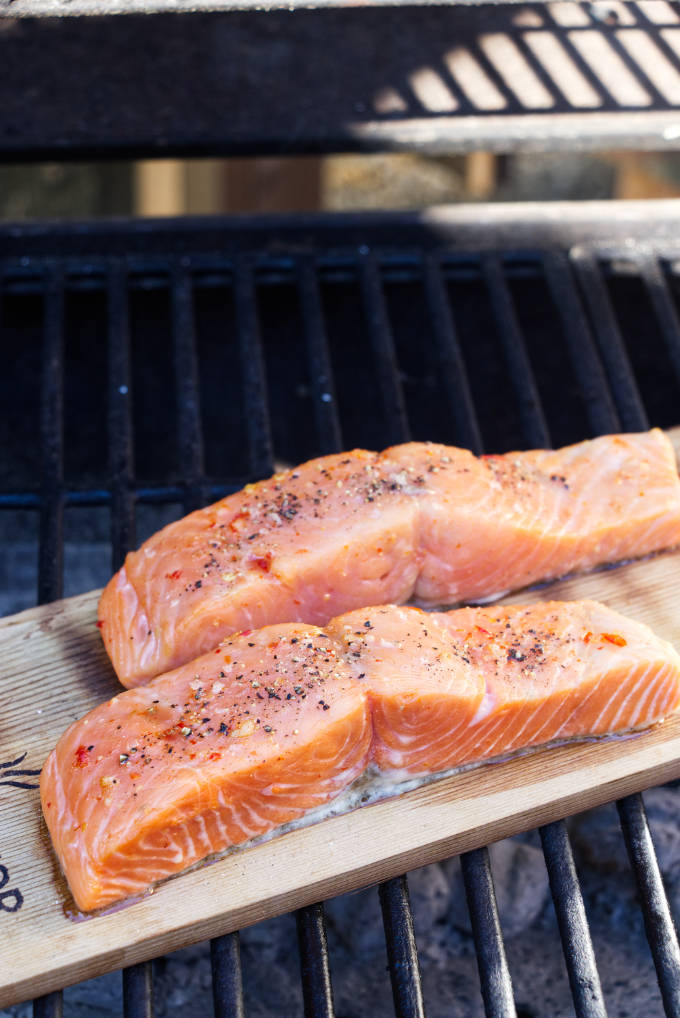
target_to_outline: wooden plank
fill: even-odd
[[[97,591],[0,620],[0,645],[3,665],[0,680],[0,795],[4,821],[0,838],[0,903],[4,935],[0,974],[0,1007],[102,973],[397,874],[664,781],[680,777],[680,714],[636,737],[592,741],[538,751],[429,782],[407,793],[280,835],[267,842],[234,850],[218,861],[168,881],[149,896],[110,914],[78,922],[69,917],[70,896],[55,861],[39,808],[36,773],[60,734],[72,721],[119,689],[94,623]],[[647,623],[680,648],[680,551],[564,581],[506,599],[513,602],[552,598],[597,598]],[[680,450],[680,428],[671,436]]]

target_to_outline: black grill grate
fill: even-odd
[[[649,324],[662,352],[639,375],[665,377],[677,370],[680,339],[675,299],[680,290],[672,238],[677,226],[666,216],[627,224],[626,235],[600,210],[586,230],[565,212],[559,227],[547,213],[532,225],[530,209],[514,212],[540,246],[517,251],[517,238],[500,209],[481,211],[473,250],[465,220],[359,219],[314,220],[301,225],[165,225],[149,234],[139,225],[45,232],[15,231],[3,235],[2,307],[8,338],[20,337],[25,296],[42,304],[40,400],[30,390],[37,384],[19,364],[5,410],[8,437],[15,405],[40,407],[39,461],[8,443],[10,465],[0,497],[2,509],[29,509],[39,514],[38,601],[49,601],[63,594],[64,516],[70,506],[104,506],[110,509],[111,568],[117,568],[135,538],[136,508],[147,503],[185,511],[271,471],[277,457],[297,461],[307,454],[333,452],[370,431],[372,445],[425,437],[482,449],[563,442],[614,429],[677,424],[676,378],[669,403],[647,414],[632,362],[646,356],[629,338],[639,321]],[[592,1018],[606,1014],[585,912],[565,825],[560,821],[540,830],[576,1014]],[[680,1015],[680,954],[640,796],[619,803],[621,824],[638,885],[645,924],[667,1015]],[[74,348],[67,326],[81,296],[101,303],[107,325],[104,436],[87,420],[76,420],[96,469],[68,475],[66,435],[74,435],[69,376],[89,369],[87,341]],[[516,1015],[487,850],[482,848],[463,857],[463,871],[486,1013],[497,1018]],[[406,878],[383,883],[379,893],[397,1018],[426,1014]],[[139,477],[134,463],[150,463],[139,428],[133,426],[149,393],[139,387],[144,355],[155,357],[164,350],[175,382],[166,391],[167,407],[148,407],[175,423],[174,450],[155,475]],[[311,1018],[335,1014],[323,907],[300,909],[297,917],[305,1014]],[[237,933],[211,942],[215,1016],[245,1014]],[[123,972],[125,1018],[153,1015],[151,962]],[[223,388],[240,396],[242,449],[204,425],[219,418]],[[615,295],[620,279],[641,283],[637,321],[622,320]],[[165,301],[171,333],[143,341],[135,317],[158,309]],[[63,1012],[60,993],[35,1001],[34,1015],[56,1018]],[[108,451],[108,482],[96,476],[102,436]],[[207,475],[204,464],[221,460],[220,475]],[[569,234],[580,231],[585,242],[572,248]],[[206,377],[206,358],[223,370]],[[307,422],[296,433],[290,420]]]

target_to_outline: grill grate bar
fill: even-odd
[[[42,480],[39,543],[38,603],[42,604],[61,597],[63,588],[63,504],[62,495],[63,473],[63,346],[64,307],[62,274],[58,268],[50,267],[47,271],[44,311],[44,336],[41,419]]]
[[[490,865],[488,849],[482,848],[465,854],[460,857],[475,946],[486,1018],[516,1018],[516,1014],[511,979],[506,959]]]
[[[680,321],[666,281],[665,275],[659,262],[655,257],[649,255],[640,257],[638,263],[644,283],[666,346],[676,380],[680,385]]]
[[[671,1018],[680,1014],[680,951],[676,932],[664,888],[654,848],[641,795],[637,794],[621,799],[617,805],[626,846],[638,885],[646,932],[654,962],[666,1014]]]
[[[418,954],[406,876],[402,876],[380,884],[379,891],[396,1018],[425,1018]]]
[[[305,1018],[334,1018],[334,1009],[324,910],[321,902],[298,910],[296,915],[301,971]]]
[[[185,487],[184,504],[185,512],[189,512],[205,503],[202,483],[204,475],[204,459],[195,329],[193,289],[190,273],[176,266],[172,279],[172,324],[177,396],[177,440],[179,473]]]
[[[582,897],[565,824],[561,821],[542,827],[540,833],[574,1004],[578,1018],[607,1018],[598,973]],[[530,447],[549,447],[552,442],[521,330],[500,261],[496,256],[490,255],[483,260],[483,270],[501,336],[509,372],[518,398],[521,425],[526,442]]]
[[[553,252],[544,256],[543,263],[548,284],[560,319],[572,366],[584,402],[591,431],[596,435],[614,432],[621,428],[603,370],[566,256],[561,253]]]
[[[360,282],[364,304],[364,311],[374,355],[378,386],[384,412],[388,437],[385,445],[409,441],[410,434],[394,343],[378,266],[374,257],[368,254],[362,256],[359,265]]]
[[[422,994],[408,890],[407,878],[403,875],[380,888],[389,966],[398,1018],[419,1018],[422,1010]],[[342,449],[341,429],[337,415],[333,378],[317,278],[312,261],[304,260],[299,269],[299,285],[307,335],[307,352],[321,439],[325,442],[325,452],[336,453]],[[324,915],[321,904],[297,911],[297,919],[306,1018],[333,1018],[333,1004]],[[392,364],[391,377],[395,377],[396,361],[383,298],[376,269],[375,278],[368,284],[372,291],[368,299],[375,313],[374,330],[378,335],[381,352],[386,353]],[[403,401],[397,388],[396,398],[405,420]],[[329,414],[318,413],[319,402],[331,409]],[[331,396],[330,400],[319,400],[324,392]]]
[[[573,1000],[578,1018],[606,1018],[606,1011],[582,896],[567,832],[564,821],[558,821],[540,828],[540,832],[555,910],[558,922]]]
[[[211,940],[211,959],[214,1018],[245,1018],[240,950],[240,940],[238,932],[234,932]]]
[[[116,260],[110,266],[108,294],[108,419],[109,465],[111,479],[110,527],[112,550],[112,570],[116,571],[123,563],[126,554],[134,542],[134,501],[131,491],[133,471],[129,313],[126,273],[123,264]],[[124,1018],[153,1018],[153,974],[151,961],[125,968],[122,973]]]
[[[36,999],[33,1002],[33,1018],[62,1018],[63,1012],[63,996],[62,991],[57,991]]]
[[[424,260],[424,287],[433,329],[432,334],[440,379],[454,422],[458,444],[471,449],[476,455],[482,451],[482,437],[453,316],[447,294],[440,263],[436,256],[427,256]]]
[[[613,393],[622,427],[627,430],[645,430],[649,428],[649,423],[615,314],[598,262],[591,252],[576,247],[570,253],[570,259],[586,301],[598,346]]]
[[[310,369],[310,378],[319,444],[319,453],[323,455],[335,452],[342,448],[342,435],[329,350],[317,273],[312,261],[304,258],[300,264],[298,281],[301,307]]]
[[[617,802],[624,837],[640,889],[646,930],[657,971],[658,979],[668,1016],[680,1014],[680,952],[645,815],[642,798],[638,795]],[[640,269],[672,356],[680,354],[678,320],[660,266],[655,259],[641,258]],[[605,355],[605,365],[616,356],[617,346],[625,351],[603,283],[597,271],[589,273],[588,258],[580,259],[577,254],[577,262],[580,266],[579,275],[588,296],[596,309],[597,321],[604,324],[609,356]],[[625,366],[612,375],[619,384],[615,391],[627,396],[627,419],[635,428],[647,420],[639,395],[629,384],[630,366],[623,355],[619,363]],[[604,409],[609,396],[607,384],[600,372],[595,371],[592,377],[593,388],[589,390],[589,402],[599,387]],[[613,412],[611,418],[600,430],[616,430],[618,424]],[[556,290],[552,290],[558,306],[562,308]],[[598,312],[604,307],[604,315],[601,319]]]
[[[178,484],[174,485],[145,486],[139,487],[132,485],[130,493],[134,501],[147,504],[158,504],[181,501],[187,490]],[[93,507],[110,505],[112,501],[111,490],[94,488],[81,490],[62,490],[61,497],[65,506]],[[42,496],[38,493],[25,492],[20,494],[8,493],[0,493],[0,509],[40,509],[42,505]],[[206,497],[216,500],[241,489],[243,483],[234,482],[230,484],[211,484],[204,486],[203,493]]]
[[[186,486],[183,506],[187,512],[203,505],[207,494],[204,482],[204,457],[194,307],[194,294],[190,273],[183,268],[176,267],[172,279],[173,338],[178,406],[178,442],[180,475]],[[239,941],[222,939],[211,944],[212,965],[218,967],[220,979],[213,986],[216,1015],[232,1002],[243,1009]],[[223,984],[228,996],[225,1001],[220,997]]]
[[[126,554],[135,543],[134,498],[132,494],[133,463],[129,313],[126,273],[122,264],[116,260],[111,266],[108,291],[108,393],[109,397],[108,416],[109,465],[111,479],[111,513],[112,572],[117,571],[122,565]]]
[[[42,485],[40,504],[40,518],[38,572],[38,603],[42,604],[61,597],[63,589],[63,505],[62,494],[63,472],[63,323],[64,309],[61,271],[51,266],[47,272],[45,293],[43,367],[41,401],[41,429]],[[60,990],[35,1000],[33,1006],[34,1018],[61,1018],[63,1011],[63,995]]]
[[[530,443],[535,447],[544,448],[550,446],[550,437],[538,390],[508,285],[500,261],[496,256],[490,255],[483,259],[483,275],[490,296],[492,308],[508,371],[516,396],[522,430]]]
[[[268,405],[265,369],[252,268],[244,259],[236,264],[234,275],[234,290],[236,321],[242,372],[243,402],[247,427],[248,459],[254,477],[267,476],[273,472],[273,452]]]
[[[680,1015],[680,952],[658,867],[658,863],[647,825],[642,799],[639,794],[617,802],[624,837],[641,892],[646,931],[656,966],[659,983],[668,1015]],[[658,262],[652,259],[641,259],[640,269],[671,351],[677,342],[677,318]],[[588,393],[588,402],[599,393],[603,401],[603,409],[607,406],[609,390],[602,374],[597,370],[593,373]],[[605,311],[605,317],[597,320],[605,323],[607,340],[612,342],[611,356],[615,355],[617,344],[623,346],[613,314]],[[595,298],[595,308],[600,309],[604,286],[595,273],[591,273],[586,284],[588,297]],[[636,413],[642,406],[638,395],[628,406],[628,414],[633,426],[640,426],[641,419]],[[591,423],[598,431],[617,430],[617,420],[612,408],[611,420],[601,428],[596,427],[591,417]],[[580,280],[588,276],[588,262],[581,260]],[[557,289],[552,289],[558,308],[562,308]],[[569,287],[562,291],[567,297]],[[563,261],[559,256],[554,256],[555,260]],[[647,417],[642,408],[643,420]],[[625,391],[626,376],[622,387]]]
[[[153,1004],[153,985],[152,966],[151,962],[144,962],[129,967],[123,971],[123,1011],[125,1018],[153,1018],[154,1011]]]

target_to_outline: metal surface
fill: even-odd
[[[487,849],[479,849],[461,856],[461,861],[466,894],[477,955],[482,995],[487,1018],[517,1018],[510,975],[506,959]]]
[[[334,1008],[324,913],[322,904],[316,904],[299,910],[296,916],[300,956],[305,1018],[334,1018],[335,1013]]]
[[[395,878],[380,885],[379,890],[396,1018],[424,1018],[425,1013],[423,999],[417,947],[406,878]]]
[[[576,1012],[579,1018],[606,1018],[606,1011],[586,915],[567,832],[564,822],[556,822],[541,828],[540,832],[552,893],[563,945],[563,950]]]
[[[42,604],[62,597],[63,585],[63,501],[62,496],[63,474],[63,333],[63,284],[58,272],[48,269],[46,275],[43,352],[42,357],[40,443],[42,452],[41,473],[38,579],[37,602]],[[60,990],[35,1000],[33,1004],[33,1018],[63,1018],[63,997]]]
[[[0,159],[7,161],[64,158],[314,152],[409,149],[443,153],[455,151],[619,147],[662,149],[680,146],[680,13],[675,5],[617,4],[501,4],[429,6],[346,7],[338,9],[235,10],[230,12],[74,18],[17,17],[42,11],[41,0],[15,0],[4,11],[13,17],[0,22]],[[44,0],[56,11],[79,9],[75,1]]]
[[[239,937],[238,932],[211,940],[211,956],[214,1018],[245,1018],[245,1012],[243,994]]]
[[[63,995],[61,991],[58,991],[37,999],[33,1003],[33,1018],[62,1018],[63,1012]]]
[[[111,566],[116,569],[134,538],[139,507],[174,502],[176,513],[271,471],[275,459],[292,462],[354,444],[381,446],[412,436],[468,445],[479,451],[565,443],[606,428],[677,424],[677,310],[680,288],[680,214],[672,202],[621,205],[488,207],[423,213],[419,216],[362,216],[256,220],[8,227],[0,230],[2,330],[18,351],[34,345],[42,368],[37,396],[33,372],[10,365],[3,391],[7,466],[0,493],[0,508],[27,508],[39,517],[39,598],[49,600],[62,592],[64,514],[77,506],[103,506],[110,514]],[[541,832],[576,1014],[598,1017],[605,1013],[580,892],[563,825],[556,824]],[[638,882],[649,942],[668,1014],[678,1013],[680,954],[639,800],[620,803],[621,820]],[[462,859],[486,1014],[513,1016],[515,1008],[487,854],[481,850]],[[379,889],[396,1014],[420,1017],[426,1010],[406,881],[400,878]],[[297,916],[306,1014],[330,1016],[334,1013],[322,906],[311,906]],[[212,943],[215,1015],[244,1015],[238,937],[229,935]],[[139,966],[123,976],[126,1015],[152,1014],[151,967]],[[60,995],[35,1002],[35,1015],[59,1015]],[[41,408],[35,441],[30,407]],[[107,337],[101,356],[90,335]]]
[[[674,924],[670,912],[641,796],[635,795],[621,800],[617,805],[625,842],[638,885],[647,935],[652,953],[666,1013],[669,1018],[680,1014],[680,950]]]
[[[144,962],[127,968],[123,972],[123,1010],[124,1018],[153,1018],[153,979],[152,966],[150,962]]]
[[[130,271],[149,274],[150,269],[166,270],[170,259],[189,258],[195,267],[220,265],[234,275],[234,298],[245,319],[238,331],[244,345],[252,343],[251,333],[259,327],[249,311],[252,304],[252,268],[270,257],[289,267],[305,254],[328,266],[342,257],[344,265],[371,251],[396,250],[404,261],[420,264],[421,256],[448,250],[482,253],[509,252],[572,252],[582,258],[595,246],[597,254],[628,258],[666,246],[672,251],[677,240],[678,208],[676,200],[627,201],[531,202],[442,206],[415,212],[335,213],[290,216],[280,215],[99,220],[95,222],[51,223],[29,222],[0,225],[0,258],[9,259],[15,280],[31,279],[32,259],[59,256],[65,269],[96,274],[118,257]],[[264,398],[259,367],[245,381],[254,400]]]
[[[0,0],[0,17],[72,17],[79,16],[175,13],[190,14],[230,10],[273,10],[284,6],[283,0],[273,0],[264,4],[257,0]],[[285,4],[285,8],[341,8],[347,0],[296,0],[292,3]],[[423,5],[441,3],[441,0],[372,0],[372,6],[398,6],[415,3]],[[478,5],[481,0],[455,0],[456,4],[471,6]],[[494,3],[520,4],[523,0],[489,0]],[[547,3],[551,0],[537,0],[541,3]]]

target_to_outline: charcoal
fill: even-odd
[[[570,823],[571,836],[577,863],[604,872],[629,872],[630,867],[623,839],[617,810],[612,803],[576,816]],[[649,790],[643,795],[650,828],[661,872],[667,879],[680,880],[680,832],[677,821],[680,806],[680,789],[666,786]]]
[[[630,869],[617,811],[613,803],[579,815],[572,820],[569,825],[574,856],[578,869],[591,868],[602,873],[620,873]]]
[[[669,878],[680,879],[680,829],[678,825],[678,815],[680,808],[680,788],[659,787],[648,791],[644,797],[645,806],[660,868],[663,875]]]
[[[375,890],[365,889],[356,892],[339,896],[327,902],[326,909],[329,939],[329,944],[345,950],[349,953],[353,951],[362,956],[374,956],[378,953],[384,953],[384,941],[379,900]]]

